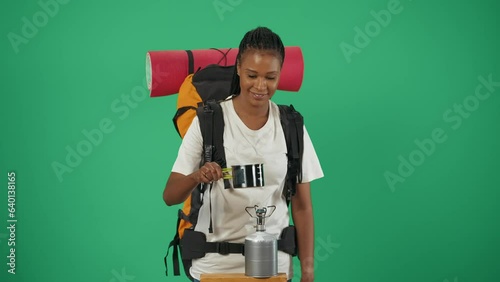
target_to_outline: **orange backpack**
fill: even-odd
[[[204,102],[213,100],[218,101],[225,99],[230,95],[230,88],[232,77],[234,70],[234,66],[227,67],[216,65],[210,65],[195,73],[187,76],[181,86],[179,91],[177,103],[177,111],[173,118],[174,125],[181,138],[183,138],[192,121],[197,114],[197,110]],[[178,228],[179,238],[182,238],[185,229],[193,227],[196,222],[198,213],[201,203],[191,201],[194,195],[190,195],[184,203],[182,210],[179,210],[179,224]],[[200,118],[200,124],[206,121],[206,118]]]

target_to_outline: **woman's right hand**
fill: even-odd
[[[215,162],[207,162],[201,167],[200,168],[197,173],[197,181],[200,183],[211,183],[215,181],[217,181],[223,177],[222,170],[220,166]]]
[[[216,162],[207,162],[196,171],[188,175],[184,175],[180,173],[171,172],[164,191],[163,196],[165,203],[170,206],[184,202],[199,183],[211,183],[220,179],[223,177],[221,168]]]

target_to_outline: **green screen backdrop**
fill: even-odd
[[[176,95],[151,99],[144,82],[146,51],[237,47],[246,30],[265,25],[279,34],[287,46],[301,46],[305,62],[304,80],[299,93],[278,92],[273,100],[293,105],[303,113],[326,177],[311,183],[316,226],[316,281],[361,282],[500,282],[500,180],[499,176],[500,140],[500,29],[498,1],[443,1],[395,0],[289,1],[239,0],[179,1],[163,0],[129,1],[22,0],[5,3],[0,13],[1,94],[0,203],[0,281],[84,281],[120,282],[129,281],[188,281],[183,277],[165,276],[163,258],[174,231],[178,206],[166,207],[161,195],[181,141],[171,122],[176,107]],[[300,270],[297,266],[294,281],[299,281]]]

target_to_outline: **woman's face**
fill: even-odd
[[[267,105],[269,101],[277,89],[279,81],[281,68],[281,62],[277,55],[274,51],[267,51],[248,49],[243,53],[237,69],[240,79],[240,87],[241,89],[240,96],[252,106],[258,106]]]

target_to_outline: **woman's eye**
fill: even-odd
[[[258,77],[255,75],[248,75],[249,78],[253,78],[251,79]]]
[[[273,80],[277,77],[267,77],[268,80]]]

